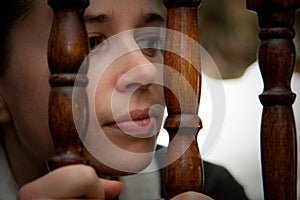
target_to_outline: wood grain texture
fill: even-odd
[[[264,196],[266,200],[279,199],[287,199],[291,200],[297,198],[296,190],[297,174],[297,147],[295,123],[292,107],[296,95],[291,91],[290,84],[296,58],[295,47],[293,41],[295,34],[293,27],[296,9],[300,6],[300,0],[267,0],[263,1],[253,0],[247,0],[247,8],[257,11],[260,29],[259,37],[261,41],[258,54],[259,65],[264,82],[264,90],[260,97],[263,108],[261,131],[261,155],[263,178]]]
[[[49,0],[48,3],[52,8],[54,12],[53,23],[49,40],[48,53],[48,62],[51,75],[49,81],[52,88],[49,99],[49,125],[54,144],[55,154],[48,162],[48,168],[52,170],[59,167],[71,164],[80,163],[88,163],[82,156],[82,144],[79,135],[84,136],[86,130],[88,118],[88,103],[85,88],[87,86],[88,80],[86,75],[88,67],[88,63],[83,63],[89,52],[89,44],[87,38],[87,34],[84,22],[82,20],[82,15],[85,9],[89,4],[89,0]],[[73,94],[76,89],[76,95]]]
[[[163,171],[163,178],[164,188],[168,199],[178,194],[188,191],[201,191],[203,186],[203,167],[197,143],[197,135],[202,126],[200,118],[198,116],[198,110],[200,98],[201,86],[200,59],[200,49],[194,47],[183,37],[178,34],[173,34],[173,32],[168,32],[166,36],[166,49],[169,51],[165,51],[165,65],[174,70],[164,70],[164,85],[169,87],[165,89],[165,95],[168,114],[164,128],[167,130],[170,137],[170,142],[168,148],[166,162],[168,164]],[[164,2],[168,10],[167,28],[181,33],[198,42],[199,42],[197,16],[197,8],[202,1],[196,0],[166,0]],[[172,52],[181,52],[187,55],[185,59]],[[177,71],[181,76],[176,75]]]

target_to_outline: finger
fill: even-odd
[[[24,186],[21,190],[19,196],[23,198],[18,199],[49,198],[75,198],[80,197],[104,199],[104,189],[101,182],[93,168],[88,166],[82,165],[73,165],[60,168],[51,172],[40,178]]]
[[[109,180],[101,179],[102,184],[104,189],[105,194],[105,198],[110,199],[117,197],[121,192],[122,188],[122,183],[118,181]]]
[[[170,200],[188,200],[186,199],[191,200],[213,200],[213,199],[203,194],[195,192],[187,192],[180,194]]]

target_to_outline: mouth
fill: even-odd
[[[133,137],[140,138],[148,138],[153,136],[157,134],[159,130],[159,127],[157,127],[157,119],[158,121],[160,115],[159,114],[155,109],[148,109],[150,108],[146,109],[134,110],[129,113],[116,118],[116,120],[112,122],[105,125],[109,128],[114,130],[113,132],[119,133],[120,134],[124,134],[124,133]]]

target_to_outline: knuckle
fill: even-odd
[[[189,192],[185,192],[177,196],[178,197],[174,199],[178,200],[181,199],[198,200],[211,200],[210,198],[205,195],[202,194],[197,192],[191,191],[187,191]]]
[[[36,193],[35,195],[36,191],[32,185],[32,184],[29,183],[29,184],[24,185],[19,191],[18,193],[17,200],[32,200],[36,195]]]
[[[81,183],[87,187],[89,187],[94,184],[98,181],[98,177],[95,171],[92,167],[88,166],[83,166],[85,167],[80,167],[80,168],[76,173],[76,174],[80,179],[83,182]]]

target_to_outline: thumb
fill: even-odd
[[[105,198],[107,199],[111,199],[116,197],[121,193],[122,187],[122,183],[118,181],[102,179],[101,180],[104,190],[105,194]]]

